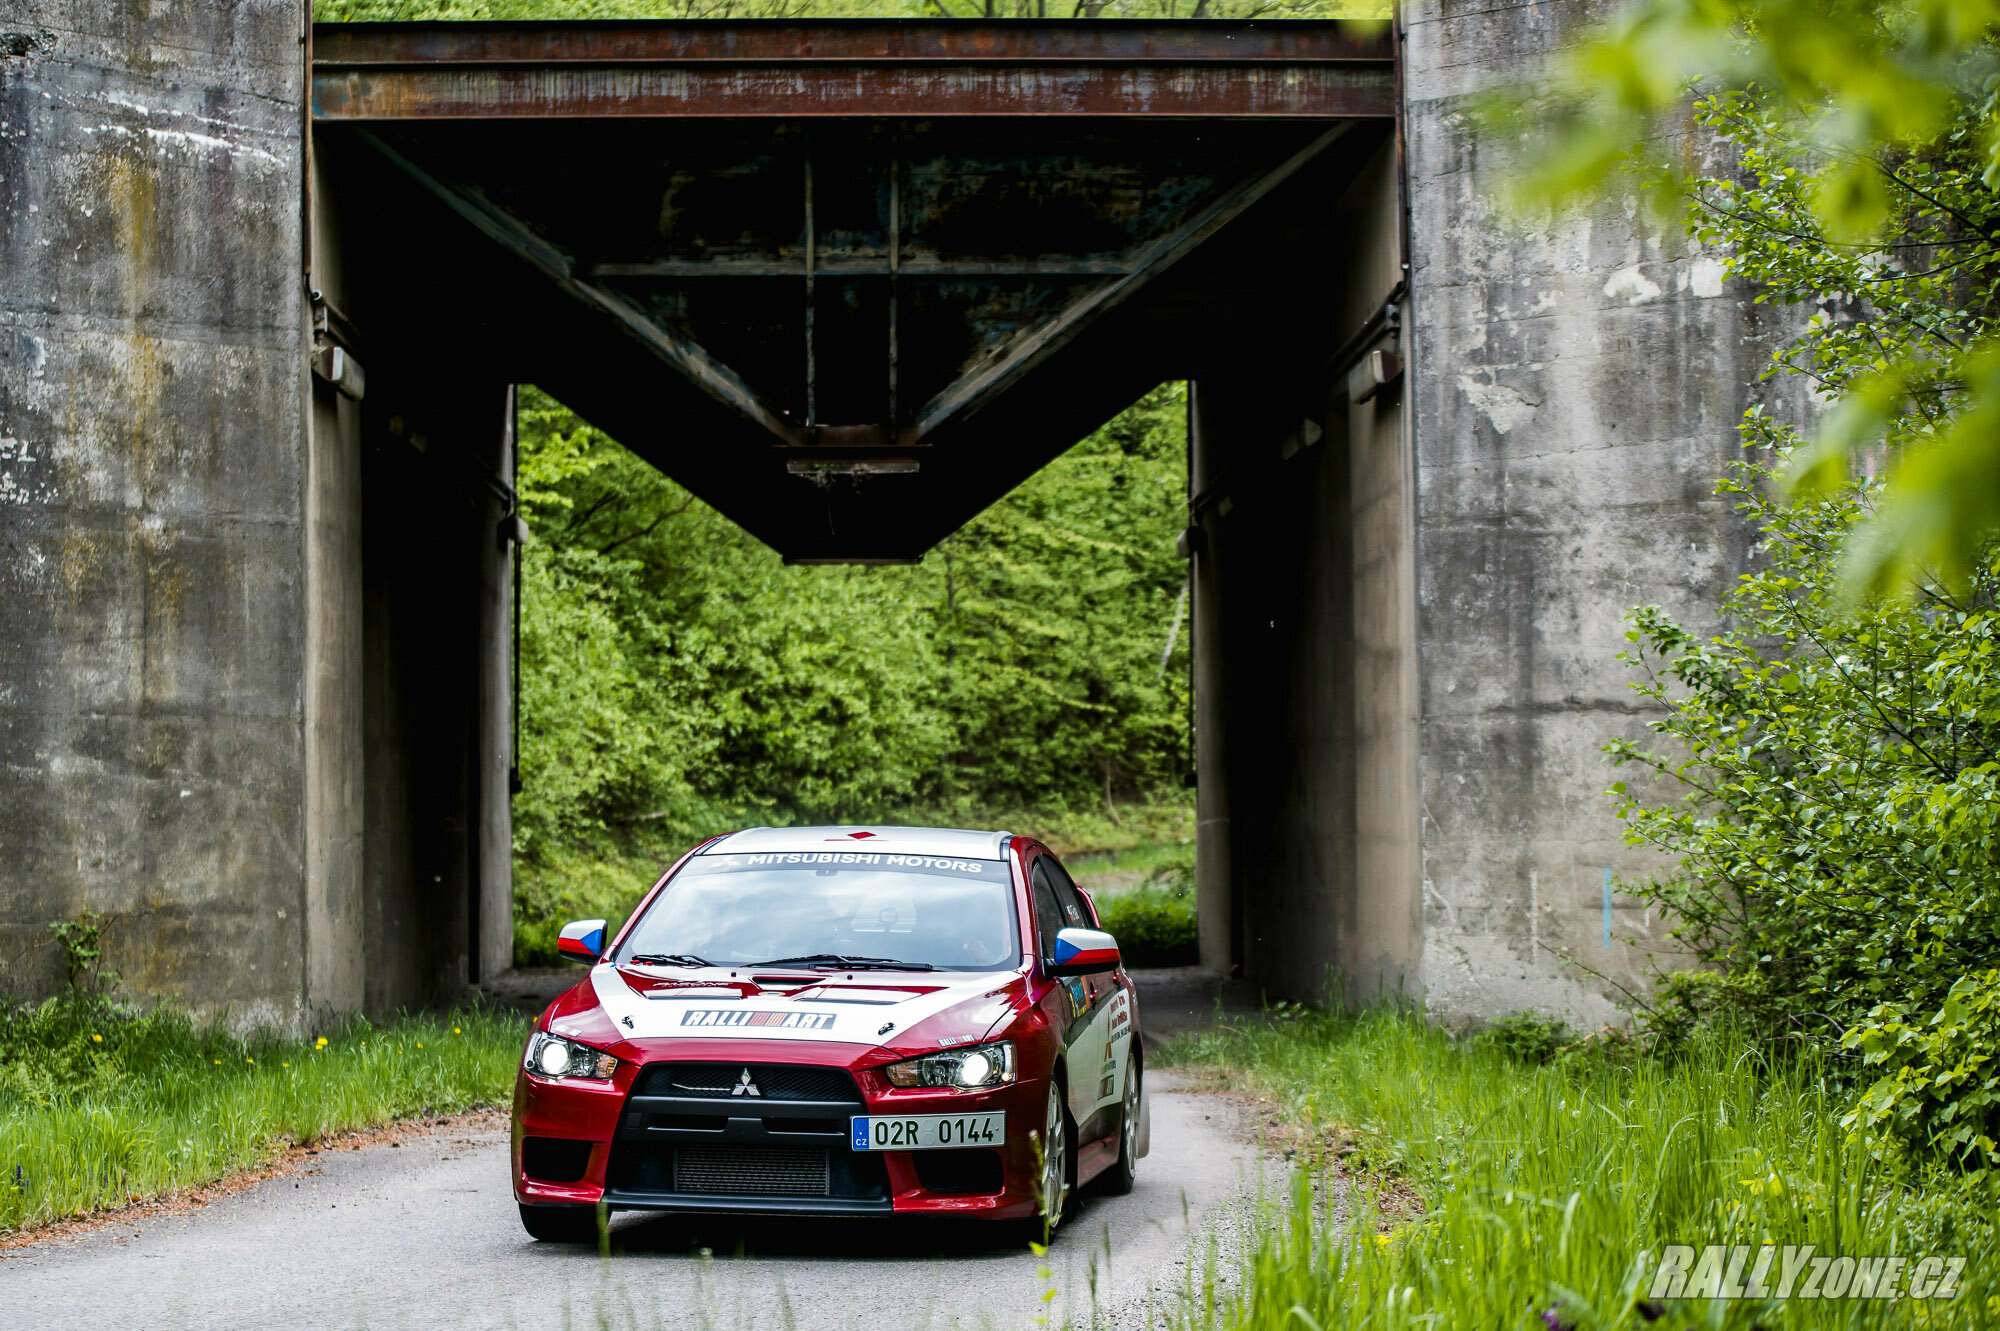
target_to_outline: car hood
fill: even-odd
[[[921,1045],[932,1048],[980,1039],[1004,1021],[1025,998],[1025,978],[1015,971],[906,973],[870,972],[781,980],[728,978],[718,969],[713,980],[699,972],[666,976],[644,969],[601,964],[593,968],[588,981],[600,1007],[624,1039],[710,1039],[818,1042],[901,1049]]]

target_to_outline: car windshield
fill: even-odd
[[[673,964],[749,965],[776,962],[837,967],[845,961],[882,970],[899,961],[917,968],[998,970],[1017,964],[1019,947],[1011,879],[1007,861],[877,853],[828,851],[696,855],[675,875],[629,935],[617,959],[674,958]]]

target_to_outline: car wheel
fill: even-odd
[[[1124,1195],[1130,1193],[1135,1183],[1138,1139],[1141,1112],[1142,1066],[1135,1056],[1127,1076],[1122,1105],[1118,1156],[1097,1180],[1099,1190],[1106,1195]]]
[[[1070,1196],[1069,1145],[1068,1118],[1059,1082],[1052,1078],[1050,1082],[1043,1143],[1043,1170],[1040,1187],[1042,1218],[1051,1236],[1066,1214]]]
[[[522,1225],[536,1241],[560,1243],[595,1243],[597,1236],[596,1207],[576,1205],[536,1205],[518,1204]]]

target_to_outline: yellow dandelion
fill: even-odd
[[[424,1047],[421,1041],[416,1043],[416,1048],[420,1049]]]
[[[281,1067],[289,1067],[289,1062],[281,1062]]]
[[[322,1036],[317,1038],[314,1048],[324,1048],[328,1045],[328,1041],[326,1037]]]
[[[222,1060],[216,1059],[212,1061],[217,1065],[221,1065]]]
[[[462,1033],[460,1027],[455,1026],[453,1029],[453,1034],[458,1034]]]
[[[254,1058],[246,1057],[246,1063],[254,1064]]]
[[[103,1039],[102,1034],[92,1033],[91,1040],[95,1043],[102,1043]]]

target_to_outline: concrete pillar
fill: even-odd
[[[471,870],[472,978],[477,983],[509,969],[512,957],[511,838],[513,577],[515,504],[496,490],[484,496],[476,640],[477,709],[474,732]],[[509,492],[514,483],[516,389],[509,384],[502,395],[500,428],[490,432],[485,464]]]
[[[88,907],[108,915],[107,960],[133,998],[173,998],[235,1022],[304,1026],[308,1000],[309,860],[326,848],[308,828],[308,698],[315,696],[311,550],[336,532],[314,525],[311,472],[304,433],[307,368],[300,274],[302,6],[294,0],[212,0],[196,5],[89,5],[60,0],[13,0],[0,22],[15,39],[0,68],[0,410],[0,908],[4,985],[18,995],[47,993],[62,983],[61,959],[46,926]]]
[[[1618,655],[1628,607],[1653,602],[1700,634],[1748,558],[1748,532],[1714,481],[1741,449],[1734,425],[1765,391],[1754,384],[1791,317],[1782,307],[1756,304],[1749,284],[1725,281],[1720,258],[1618,198],[1529,230],[1510,224],[1498,202],[1515,140],[1478,134],[1468,109],[1517,79],[1537,77],[1550,53],[1600,9],[1581,0],[1488,13],[1418,0],[1400,10],[1407,33],[1403,71],[1411,236],[1416,585],[1423,899],[1422,982],[1432,1014],[1452,1022],[1538,1008],[1585,1028],[1620,1019],[1619,989],[1640,989],[1672,944],[1656,915],[1609,893],[1612,875],[1655,873],[1665,866],[1652,852],[1625,846],[1604,789],[1611,779],[1599,749],[1608,739],[1648,734]],[[1686,138],[1656,146],[1710,170],[1720,166],[1712,140],[1689,125]],[[1770,404],[1780,419],[1802,419],[1803,400]]]
[[[1190,493],[1196,508],[1191,524],[1201,534],[1193,555],[1193,601],[1190,639],[1194,656],[1196,792],[1196,881],[1201,965],[1219,973],[1228,973],[1239,959],[1233,887],[1224,664],[1225,654],[1220,524],[1210,500],[1223,466],[1218,455],[1219,431],[1204,415],[1204,397],[1199,382],[1189,384]]]

